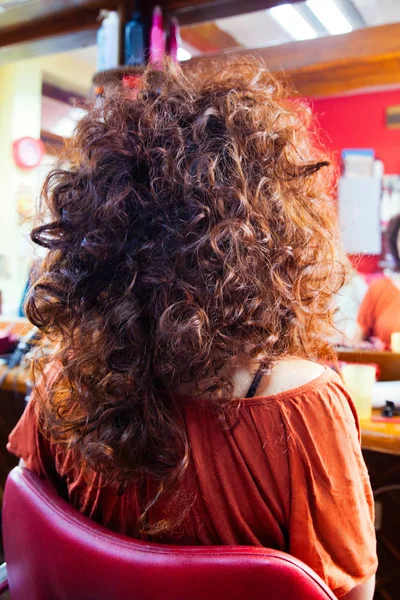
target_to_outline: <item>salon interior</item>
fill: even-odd
[[[337,295],[337,311],[331,340],[336,358],[329,365],[340,373],[355,402],[360,421],[362,453],[367,467],[374,496],[378,565],[375,600],[400,600],[400,127],[400,0],[304,0],[288,2],[273,0],[158,0],[157,4],[148,0],[0,0],[0,422],[0,502],[8,505],[3,514],[2,566],[4,598],[45,599],[32,591],[26,578],[24,592],[16,582],[26,563],[14,565],[15,552],[7,546],[17,545],[19,554],[30,556],[37,550],[22,536],[14,538],[9,524],[12,498],[7,500],[6,479],[18,463],[18,458],[6,450],[8,436],[22,415],[32,389],[30,365],[38,334],[23,311],[32,269],[45,257],[46,249],[34,247],[29,234],[38,217],[41,187],[49,171],[59,164],[68,169],[68,145],[77,124],[93,103],[100,104],[107,85],[120,85],[134,89],[149,58],[167,53],[187,71],[199,65],[206,71],[216,56],[250,55],[262,60],[269,70],[290,87],[292,98],[305,100],[316,119],[318,134],[336,169],[335,201],[342,242],[347,256],[350,276]],[[36,577],[51,579],[46,566],[46,557],[40,556],[43,565]],[[260,591],[240,596],[244,598],[267,598]],[[158,596],[130,595],[125,598],[170,598],[167,594]],[[45,518],[31,511],[27,518],[26,529],[32,520]],[[68,578],[77,578],[64,557]],[[51,598],[73,598],[61,591]],[[195,596],[176,593],[175,598],[191,598]],[[59,546],[48,553],[62,551]]]

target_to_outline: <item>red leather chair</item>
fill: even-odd
[[[246,600],[335,600],[335,596],[314,572],[295,558],[278,551],[252,547],[183,547],[140,542],[111,532],[89,520],[57,496],[55,492],[28,470],[18,467],[9,474],[6,486],[3,509],[3,535],[11,600]]]

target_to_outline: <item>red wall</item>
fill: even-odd
[[[400,105],[400,90],[358,94],[349,96],[317,99],[312,101],[314,109],[322,130],[322,139],[328,149],[333,152],[338,164],[340,160],[340,153],[343,148],[374,148],[376,157],[383,161],[385,173],[390,174],[400,174],[400,129],[387,129],[385,123],[385,111],[388,106],[395,105]],[[374,256],[364,256],[362,257],[350,257],[358,270],[364,273],[377,272],[380,257]]]
[[[400,90],[394,90],[353,95],[341,97],[317,99],[313,100],[314,110],[322,129],[327,133],[323,137],[328,148],[334,151],[339,160],[342,148],[374,148],[377,157],[383,161],[386,174],[400,174],[400,129],[387,129],[385,125],[385,109],[392,105],[400,105]]]

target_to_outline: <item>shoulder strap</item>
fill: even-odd
[[[255,376],[245,397],[246,398],[253,398],[255,395],[258,387],[263,376],[265,372],[264,367],[260,366]]]

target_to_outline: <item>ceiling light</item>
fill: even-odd
[[[347,33],[353,30],[353,27],[340,10],[333,0],[307,0],[306,5],[314,14],[329,32],[329,33],[333,35]]]
[[[299,13],[291,4],[284,4],[270,9],[269,12],[274,19],[294,38],[298,40],[312,39],[317,37],[317,33],[306,20]]]
[[[179,61],[186,61],[191,59],[192,58],[192,54],[188,51],[185,49],[181,47],[179,47],[177,51],[177,57]]]

